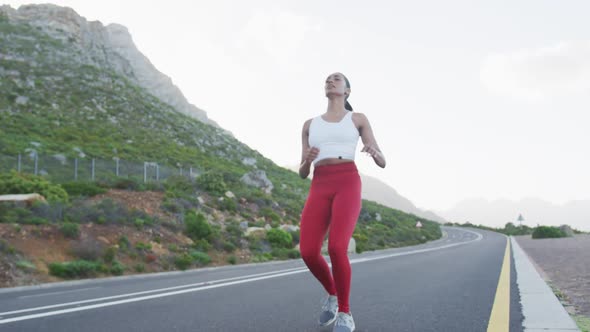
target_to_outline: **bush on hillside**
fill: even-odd
[[[59,277],[68,279],[94,276],[105,268],[100,263],[89,261],[83,260],[74,261],[61,263],[49,263],[49,270],[50,274]]]
[[[293,242],[292,237],[290,233],[280,229],[274,228],[269,230],[266,234],[266,238],[269,242],[273,248],[293,248]]]
[[[185,232],[190,238],[194,240],[198,240],[207,239],[212,233],[212,228],[207,221],[204,215],[191,210],[185,214]]]
[[[15,171],[11,171],[10,173],[0,173],[0,193],[5,194],[24,194],[37,193],[41,195],[51,202],[68,202],[68,194],[60,185],[56,185],[40,176],[36,176],[31,174],[19,173]]]
[[[221,195],[225,193],[228,189],[224,179],[223,175],[217,172],[208,172],[199,176],[196,181],[199,186],[204,190],[213,194],[217,195]]]
[[[67,192],[69,196],[81,196],[90,197],[105,193],[107,190],[99,186],[96,182],[91,182],[75,181],[73,182],[69,182],[61,184],[62,188]]]
[[[533,232],[532,237],[533,239],[552,238],[558,238],[567,237],[567,234],[559,228],[558,227],[546,226],[538,226]]]

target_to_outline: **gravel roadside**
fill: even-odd
[[[564,297],[562,302],[565,302],[566,308],[571,314],[590,318],[590,234],[582,234],[569,238],[547,239],[532,239],[531,236],[514,236],[519,244],[529,257],[547,283],[555,287]]]

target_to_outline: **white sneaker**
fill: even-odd
[[[337,314],[337,318],[333,329],[333,332],[353,332],[355,329],[355,324],[352,315],[346,313],[340,312]]]
[[[319,322],[320,326],[327,326],[331,324],[336,320],[338,311],[338,307],[337,296],[329,295],[322,306],[322,311],[319,318]]]

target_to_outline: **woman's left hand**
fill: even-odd
[[[371,144],[367,144],[362,148],[361,152],[364,152],[371,156],[376,164],[382,168],[384,168],[386,164],[385,158],[383,154],[376,146]]]
[[[362,148],[361,152],[365,152],[374,158],[378,158],[382,155],[380,151],[374,146],[369,144],[370,145],[366,145]]]

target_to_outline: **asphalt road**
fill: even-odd
[[[321,328],[315,325],[324,294],[319,284],[308,271],[301,260],[201,269],[182,272],[80,281],[35,287],[0,290],[0,331],[77,331],[89,332],[98,331],[310,331],[331,331],[331,327]],[[446,235],[440,240],[417,246],[351,255],[352,271],[351,308],[358,331],[474,332],[487,331],[508,238],[493,232],[444,227]],[[510,284],[510,332],[521,331],[522,316],[513,269]]]

